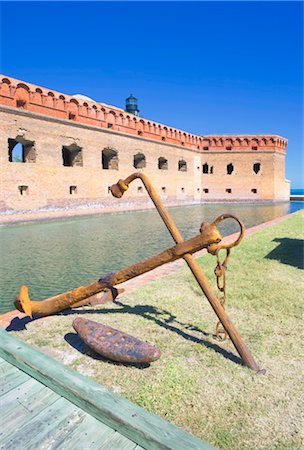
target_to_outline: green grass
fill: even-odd
[[[301,358],[303,339],[302,312],[303,302],[303,272],[300,268],[303,262],[303,212],[299,212],[283,222],[247,238],[240,246],[233,250],[227,275],[228,291],[227,311],[259,364],[268,371],[265,376],[258,376],[248,369],[237,364],[226,356],[237,354],[230,340],[222,343],[213,338],[216,318],[207,300],[203,296],[187,268],[182,268],[178,273],[162,278],[120,298],[118,304],[105,305],[93,311],[79,310],[74,314],[56,316],[34,321],[28,324],[26,330],[14,334],[83,374],[87,375],[121,395],[200,437],[219,449],[301,449],[303,441],[301,387],[303,364]],[[73,333],[72,320],[80,314],[87,318],[105,323],[156,345],[162,352],[161,359],[146,368],[120,365],[92,358],[89,351],[83,346],[84,355],[68,344],[69,333]],[[215,287],[214,273],[215,258],[208,255],[198,261]]]

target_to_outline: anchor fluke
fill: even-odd
[[[22,285],[20,289],[20,293],[19,294],[15,299],[14,304],[16,308],[17,309],[21,312],[23,312],[28,316],[32,318],[32,308],[31,301],[28,294],[28,287],[24,285]]]

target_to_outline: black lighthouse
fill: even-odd
[[[127,112],[137,116],[139,115],[139,111],[137,103],[137,98],[136,98],[131,94],[126,100],[126,110]]]

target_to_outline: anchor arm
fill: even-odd
[[[184,242],[174,246],[150,258],[121,270],[113,274],[109,274],[98,281],[92,283],[42,301],[32,301],[29,299],[27,286],[22,286],[19,295],[15,300],[14,304],[19,311],[23,312],[32,317],[33,314],[45,316],[53,314],[74,306],[83,306],[83,301],[95,294],[136,277],[169,262],[177,260],[187,254],[196,252],[213,244],[219,243],[222,237],[215,225],[203,224],[199,235]]]

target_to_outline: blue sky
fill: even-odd
[[[289,139],[286,175],[294,188],[304,188],[303,165],[303,109],[303,2],[205,2],[1,2],[1,73],[69,94],[82,93],[98,101],[124,107],[125,98],[132,92],[139,100],[141,115],[197,134],[279,134]]]

